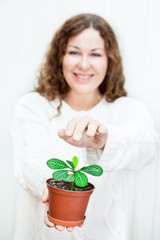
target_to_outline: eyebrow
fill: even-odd
[[[91,49],[91,51],[101,50],[105,51],[104,50],[103,48],[93,48],[95,49]],[[80,50],[80,48],[74,45],[69,45],[66,47],[73,47],[79,50]]]

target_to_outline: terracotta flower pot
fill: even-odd
[[[92,188],[91,190],[83,191],[73,191],[60,189],[50,185],[48,182],[54,178],[51,178],[46,181],[47,182],[47,186],[49,190],[49,209],[48,216],[49,220],[55,224],[63,226],[80,226],[83,222],[85,218],[85,214],[90,196],[92,193],[95,187],[90,182],[89,184]]]

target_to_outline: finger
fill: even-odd
[[[65,129],[60,129],[58,132],[59,137],[61,138],[68,143],[74,146],[75,146],[78,144],[74,141],[73,141],[72,137],[66,136],[65,133]]]
[[[80,228],[82,228],[84,224],[83,222],[79,227]]]
[[[108,131],[106,127],[102,124],[98,127],[98,133],[106,135],[104,134],[108,134]]]
[[[100,138],[105,140],[105,141],[101,148],[99,148],[103,151],[105,147],[105,144],[107,140],[108,136],[108,129],[103,125],[101,125],[98,129],[98,133],[101,135],[98,135],[102,137]]]
[[[65,131],[65,129],[60,129],[58,132],[58,136],[63,139],[63,140],[68,141],[68,139],[72,139],[70,138],[72,137],[66,136]]]
[[[45,208],[45,210],[44,221],[47,226],[50,227],[50,228],[56,226],[51,222],[49,221],[48,217],[47,212],[49,209],[49,203],[46,203]]]
[[[56,225],[55,224],[55,228],[59,231],[62,231],[66,228],[64,226]]]
[[[74,229],[74,227],[66,227],[66,228],[68,232],[72,232]]]
[[[88,137],[93,137],[95,134],[100,125],[101,124],[97,121],[95,120],[93,120],[88,124],[88,128],[86,134]]]
[[[80,118],[76,123],[72,139],[75,141],[79,141],[81,138],[83,133],[87,127],[90,121],[91,121],[91,117],[87,116]]]
[[[75,142],[72,140],[72,137],[66,136],[65,131],[65,129],[60,129],[58,132],[58,136],[67,142],[72,145],[74,145]]]
[[[58,136],[63,139],[65,138],[65,129],[60,129],[58,132]]]
[[[45,187],[42,194],[42,203],[44,203],[48,202],[49,198],[48,193],[48,189],[46,185]]]
[[[74,132],[76,124],[79,118],[77,117],[76,117],[72,119],[68,122],[65,133],[66,136],[72,136]]]

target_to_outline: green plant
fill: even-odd
[[[78,157],[74,156],[72,159],[72,161],[66,160],[67,164],[63,161],[59,159],[53,158],[48,160],[47,163],[48,167],[55,170],[56,169],[70,169],[68,170],[58,170],[54,172],[53,171],[52,177],[56,180],[62,180],[66,182],[72,182],[72,185],[71,190],[73,190],[74,183],[77,186],[81,187],[85,187],[88,183],[88,179],[86,175],[82,172],[85,172],[94,176],[98,176],[102,175],[103,171],[103,170],[100,166],[96,165],[91,165],[80,168],[82,169],[76,170],[76,168],[78,164]]]

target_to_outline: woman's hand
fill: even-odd
[[[77,117],[70,120],[67,125],[66,129],[60,129],[58,132],[59,137],[63,139],[70,144],[79,147],[84,147],[97,148],[103,150],[108,136],[108,131],[106,127],[99,122],[91,118],[91,117],[87,115],[83,117]]]
[[[45,210],[44,221],[47,226],[51,228],[54,227],[59,231],[63,231],[65,228],[64,226],[55,225],[54,223],[50,222],[47,215],[47,211],[49,210],[49,204],[48,199],[49,201],[48,196],[48,192],[47,185],[44,189],[42,197],[42,203],[45,203]],[[71,232],[75,229],[72,227],[66,227],[66,229],[69,231],[67,232]]]

